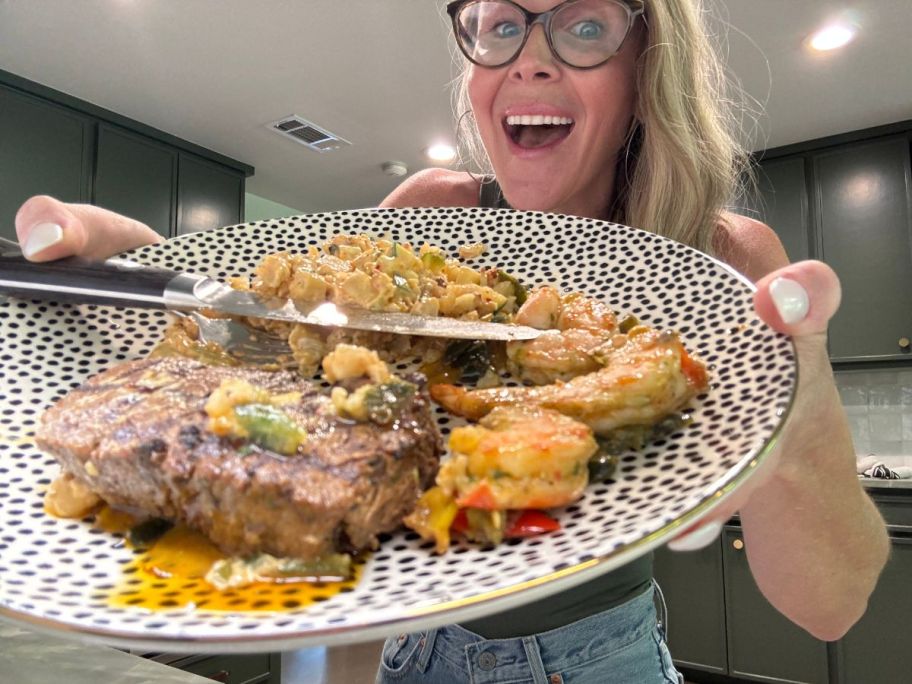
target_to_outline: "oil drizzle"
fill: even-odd
[[[305,607],[353,590],[362,574],[365,558],[355,558],[352,563],[353,577],[342,582],[257,582],[247,586],[220,591],[203,579],[213,563],[225,557],[205,536],[182,525],[175,525],[145,551],[136,551],[137,555],[123,566],[122,576],[105,597],[111,606],[126,608],[139,608],[152,611],[200,609],[210,611],[259,612],[289,611]],[[125,533],[135,522],[133,517],[105,506],[96,517],[96,525],[109,532]]]

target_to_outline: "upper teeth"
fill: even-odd
[[[573,123],[573,119],[566,117],[534,115],[513,115],[506,118],[507,125],[568,125]]]

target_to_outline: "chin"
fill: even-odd
[[[550,213],[558,211],[557,207],[561,206],[561,195],[552,178],[548,178],[538,181],[527,179],[512,179],[508,176],[502,179],[498,177],[501,188],[507,201],[512,208],[523,211],[536,211]]]

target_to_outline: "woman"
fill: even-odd
[[[720,111],[718,68],[701,25],[699,0],[650,0],[626,3],[609,0],[521,0],[519,5],[499,0],[463,0],[449,5],[459,45],[469,60],[459,93],[471,113],[496,182],[484,183],[464,173],[435,169],[415,174],[384,200],[383,206],[507,206],[611,220],[654,230],[718,256],[757,282],[755,305],[759,316],[773,328],[794,337],[802,370],[793,413],[765,470],[750,480],[750,489],[671,546],[691,550],[712,542],[732,513],[739,509],[752,573],[765,596],[783,614],[817,638],[837,640],[862,615],[889,550],[883,522],[857,480],[850,432],[835,388],[826,351],[826,326],[839,304],[839,284],[833,272],[821,262],[789,263],[774,232],[759,222],[723,211],[739,172],[735,150]],[[552,598],[487,619],[387,640],[377,682],[678,682],[655,617],[649,556],[606,576]],[[75,254],[99,258],[161,239],[146,226],[98,208],[38,197],[28,201],[16,216],[16,228],[26,254],[35,261]]]
[[[776,330],[795,336],[802,371],[797,404],[774,461],[743,496],[672,547],[697,548],[714,540],[728,516],[739,508],[751,570],[766,598],[789,618],[820,639],[837,639],[860,617],[886,558],[888,546],[882,521],[856,479],[854,450],[828,363],[825,339],[827,322],[838,306],[839,288],[834,272],[818,261],[790,265],[773,230],[754,220],[723,212],[738,176],[735,149],[720,111],[719,70],[700,22],[701,7],[693,0],[649,0],[624,4],[603,0],[519,0],[519,7],[503,2],[468,0],[449,4],[458,43],[469,61],[458,90],[462,110],[471,112],[500,191],[465,174],[436,168],[412,176],[384,201],[383,206],[504,206],[611,220],[657,231],[720,257],[757,282],[756,310]],[[463,681],[483,670],[482,655],[489,652],[488,664],[515,656],[517,662],[491,681],[549,681],[540,675],[559,675],[564,682],[642,682],[677,681],[662,644],[651,643],[642,624],[654,624],[648,558],[564,594],[470,624],[387,641],[378,681]],[[828,482],[827,488],[808,488],[810,482]],[[531,645],[520,638],[537,634]],[[481,642],[479,637],[513,642]]]

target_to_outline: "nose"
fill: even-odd
[[[560,73],[560,68],[551,50],[546,37],[543,26],[539,24],[533,27],[527,40],[520,54],[510,66],[510,77],[515,80],[524,81],[535,81],[552,80],[558,77]]]

